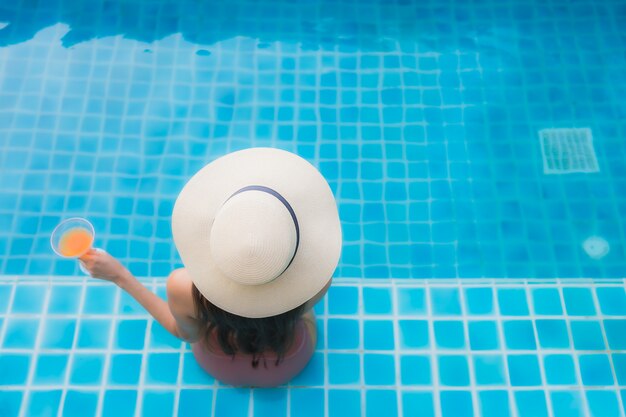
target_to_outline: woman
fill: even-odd
[[[313,353],[316,337],[315,321],[310,309],[326,293],[341,251],[341,228],[333,194],[322,175],[305,160],[289,152],[266,148],[253,148],[227,155],[207,165],[192,177],[178,196],[172,216],[173,238],[185,268],[173,271],[167,279],[167,303],[147,289],[125,268],[109,254],[92,251],[80,259],[94,277],[112,281],[130,294],[148,310],[159,323],[175,336],[191,343],[194,355],[201,366],[219,380],[236,386],[273,386],[284,384],[302,370]]]

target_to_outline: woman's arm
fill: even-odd
[[[168,278],[167,285],[168,303],[163,300],[143,285],[116,259],[107,253],[93,250],[81,257],[81,261],[93,277],[109,281],[115,284],[128,293],[136,300],[167,330],[174,336],[189,342],[194,342],[198,338],[191,296],[191,289],[189,285],[186,301],[185,292],[186,283],[181,274],[180,270],[173,271]]]

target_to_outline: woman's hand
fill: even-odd
[[[80,261],[89,272],[92,277],[109,281],[118,284],[129,272],[118,260],[106,252],[101,250],[92,249],[81,257]]]

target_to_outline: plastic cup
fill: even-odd
[[[85,254],[92,248],[95,237],[95,232],[92,224],[87,220],[83,218],[71,218],[63,221],[53,230],[50,241],[53,251],[58,255],[65,258],[74,258],[78,259]],[[79,261],[80,270],[89,276],[90,274]]]

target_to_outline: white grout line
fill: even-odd
[[[6,312],[7,318],[10,313],[13,307],[15,295],[17,288],[17,283],[11,285],[9,299],[7,303],[7,314]],[[8,320],[5,320],[3,326],[0,330],[0,350],[4,351],[3,345],[7,330],[8,324]]]
[[[532,301],[530,288],[527,287],[523,289],[529,313],[528,318],[531,322],[536,348],[536,353],[540,374],[542,388],[546,396],[546,402],[548,410],[548,416],[553,416],[554,412],[550,392],[548,389],[549,385],[547,381],[547,377],[544,362],[544,358],[542,354],[540,354],[542,351],[536,327],[536,317],[534,314],[534,305]]]
[[[620,416],[624,416],[625,405],[623,396],[620,393],[620,389],[614,364],[613,354],[619,351],[610,349],[605,327],[605,319],[599,319],[601,331],[604,343],[605,349],[604,353],[608,356],[609,364],[610,362],[611,375],[613,379],[613,383],[612,388],[615,390],[619,409]],[[599,297],[597,295],[597,287],[590,288],[593,296],[594,306],[599,316],[601,313]],[[589,414],[592,413],[587,400],[587,409]],[[586,401],[585,392],[583,392]]]
[[[82,348],[89,353],[96,353],[104,354],[108,352],[116,354],[127,354],[138,353],[138,351],[129,349],[123,350],[108,350],[104,348],[95,349],[87,348]],[[330,353],[357,353],[364,350],[356,348],[335,348],[326,350]],[[424,354],[429,352],[429,348],[402,348],[401,353],[419,354],[420,353]],[[39,349],[39,352],[48,354],[63,353],[67,353],[69,349],[56,348],[54,349]],[[177,350],[154,348],[150,348],[148,352],[157,354],[168,353],[170,354],[179,352]],[[463,349],[449,348],[437,348],[437,352],[445,354],[452,354],[464,351]],[[563,348],[551,348],[548,350],[550,354],[567,354],[571,350]],[[20,353],[28,351],[23,348],[2,348],[3,353]],[[538,351],[535,349],[516,349],[510,351],[519,354],[533,354]],[[394,349],[367,349],[367,353],[388,354]],[[589,354],[598,353],[598,350],[586,349],[588,350],[576,350],[583,354]],[[499,353],[499,349],[479,350],[480,353]],[[614,353],[626,353],[625,349],[610,351]],[[473,321],[483,321],[481,320],[470,320]],[[419,319],[419,321],[428,321]]]
[[[96,417],[102,416],[104,404],[105,388],[109,388],[108,379],[111,372],[112,362],[111,358],[113,354],[112,352],[115,338],[115,334],[119,320],[113,319],[111,322],[111,326],[109,330],[109,335],[108,346],[105,355],[105,359],[103,369],[103,373],[99,391],[97,408],[96,409]],[[116,287],[113,311],[118,311],[121,297],[122,290],[120,288]]]
[[[148,346],[150,339],[151,330],[155,320],[151,318],[147,320],[144,338],[144,343],[141,352],[141,360],[139,376],[139,382],[137,386],[137,397],[135,411],[135,417],[141,417],[141,412],[143,404],[143,395],[145,391],[145,385],[146,374],[148,369],[147,365],[148,359]],[[152,291],[152,286],[147,286],[148,290]],[[120,298],[123,296],[122,291],[120,288]]]
[[[505,379],[504,383],[507,388],[510,403],[509,408],[513,414],[513,417],[516,417],[517,413],[517,408],[515,396],[515,392],[520,391],[519,387],[513,387],[510,381],[510,369],[509,369],[506,343],[502,318],[499,305],[498,292],[496,288],[492,288],[493,310],[497,317],[495,321],[499,347],[498,352],[502,360],[504,377]],[[531,388],[537,389],[537,387],[528,387]]]
[[[30,398],[31,389],[33,384],[37,362],[40,354],[39,349],[43,335],[44,329],[47,322],[46,317],[51,291],[51,285],[45,291],[41,317],[38,327],[37,334],[33,351],[31,358],[31,365],[25,389],[24,399],[22,403],[20,416],[26,416],[26,408],[28,405]],[[66,363],[66,372],[70,372]]]
[[[574,343],[573,332],[571,326],[572,317],[579,319],[583,317],[571,316],[566,316],[565,319],[566,329],[568,337],[568,342],[570,347],[568,355],[571,356],[573,362],[577,384],[577,388],[584,397],[584,392],[581,373],[579,363],[579,359],[580,351],[576,351]],[[567,308],[562,286],[558,286],[557,289],[559,295],[561,306],[565,314],[567,312]],[[581,398],[582,403],[585,408],[585,415],[588,415],[588,408],[586,405],[586,398]],[[550,392],[546,390],[546,395],[550,401]],[[569,389],[573,392],[575,389]]]
[[[461,318],[463,326],[465,349],[465,356],[468,364],[469,380],[469,388],[470,386],[473,405],[473,412],[475,416],[480,416],[480,400],[473,361],[473,357],[470,345],[468,317],[467,305],[463,287],[459,286],[458,290],[459,292],[459,299],[461,310]]]
[[[535,288],[553,288],[557,286],[564,286],[580,288],[587,288],[591,285],[597,285],[619,287],[626,285],[626,278],[545,278],[528,278],[524,279],[512,278],[453,278],[449,279],[435,278],[420,279],[410,278],[367,278],[357,277],[353,278],[343,277],[334,277],[332,285],[339,286],[363,285],[387,287],[393,283],[399,287],[418,287],[425,288],[429,286],[454,287],[461,285],[465,287],[472,287],[476,286],[491,287],[495,286],[499,288],[505,287],[516,288],[528,284]],[[0,282],[20,282],[20,284],[27,285],[50,281],[51,277],[47,275],[29,275],[25,276],[9,275],[0,275]],[[76,275],[54,276],[55,285],[68,285],[82,282],[83,277]],[[165,286],[165,277],[137,277],[141,283],[149,282],[153,279],[163,283],[156,286]],[[93,281],[90,285],[107,286],[106,282]]]
[[[401,374],[402,370],[401,366],[400,343],[400,333],[398,317],[398,299],[397,290],[393,284],[389,287],[391,292],[392,312],[394,319],[392,322],[394,339],[394,348],[395,370],[396,382],[395,386],[398,417],[404,417],[404,411],[402,405],[402,388]]]
[[[85,282],[86,278],[82,278],[82,284],[80,287],[80,300],[77,307],[76,320],[71,350],[69,352],[68,369],[62,389],[63,389],[59,403],[59,407],[57,411],[57,417],[61,417],[68,391],[71,372],[76,351],[77,343],[79,334],[79,330],[81,326],[81,311],[83,310],[86,297],[86,287]],[[103,374],[105,371],[103,368]]]
[[[439,368],[437,358],[437,351],[434,327],[434,317],[435,317],[433,304],[431,296],[432,292],[432,288],[426,288],[424,291],[426,311],[428,315],[428,319],[427,323],[429,336],[428,339],[428,355],[430,360],[431,374],[431,380],[433,388],[433,393],[432,397],[433,403],[433,409],[436,417],[442,417],[441,394],[442,389],[439,378]],[[445,388],[448,390],[449,386]]]
[[[366,408],[366,390],[363,388],[366,386],[365,377],[365,356],[364,341],[365,337],[364,332],[364,324],[365,300],[363,288],[362,286],[358,288],[358,312],[359,344],[358,346],[361,375],[361,381],[362,381],[359,392],[360,392],[360,400],[361,414],[364,415]],[[328,381],[329,368],[327,367],[325,373],[327,376],[326,387],[330,386],[329,379]],[[326,362],[326,366],[329,366]]]
[[[99,387],[95,385],[83,386],[85,385],[62,385],[45,385],[45,390],[61,390],[66,389],[95,392],[99,392]],[[226,385],[215,387],[211,384],[204,385],[196,384],[184,388],[191,390],[229,390],[246,389]],[[331,385],[326,388],[334,390],[361,390],[365,388],[359,384],[342,384],[340,385]],[[408,392],[426,392],[430,391],[427,386],[403,386],[402,390]],[[481,387],[479,391],[491,391],[500,392],[506,390],[505,386],[490,385],[490,386]],[[515,392],[532,391],[540,391],[543,389],[538,386],[521,386],[515,388]],[[162,384],[156,385],[147,384],[143,387],[147,390],[165,391],[170,389]],[[24,391],[24,385],[2,385],[3,391]],[[106,389],[115,390],[131,390],[133,386],[109,384]],[[550,385],[550,388],[565,391],[571,391],[573,386],[575,389],[578,385],[564,385]],[[445,387],[445,391],[453,391],[468,392],[468,386],[452,386]],[[310,388],[325,389],[324,385],[308,385],[303,387],[276,387],[286,389],[297,389]],[[396,390],[396,385],[378,385],[370,387],[374,390],[382,389],[391,390]],[[607,391],[607,386],[590,386],[585,388],[586,391]]]

